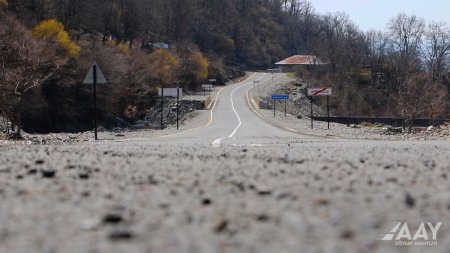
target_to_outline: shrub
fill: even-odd
[[[191,64],[193,68],[193,70],[192,70],[194,74],[197,79],[202,80],[207,79],[209,74],[208,71],[209,63],[207,58],[200,52],[195,52],[191,55],[190,60]]]
[[[52,19],[43,21],[36,26],[33,31],[33,36],[39,38],[46,38],[55,40],[62,48],[66,50],[70,57],[74,58],[78,58],[80,53],[80,47],[71,40],[68,33],[64,29],[64,25],[57,21]]]
[[[175,81],[176,74],[179,70],[180,66],[180,61],[178,57],[169,51],[160,49],[157,49],[154,53],[150,55],[149,60],[148,70],[151,74],[153,79],[157,80],[163,84],[169,84]]]
[[[123,54],[128,54],[129,52],[129,48],[126,43],[121,43],[117,45],[117,46]]]

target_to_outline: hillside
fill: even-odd
[[[28,59],[11,59],[18,49],[9,47],[14,41],[26,42],[22,47],[46,58],[47,65],[32,67],[40,73],[27,73],[34,80],[18,80],[32,85],[18,95],[4,70],[2,75],[3,115],[16,125],[39,120],[46,131],[67,131],[66,127],[51,129],[44,126],[75,125],[73,131],[86,130],[90,127],[89,119],[84,118],[92,108],[89,104],[77,103],[88,95],[89,88],[80,83],[90,64],[96,60],[112,82],[100,96],[104,107],[100,108],[102,125],[114,126],[119,118],[130,123],[145,117],[145,111],[155,104],[156,87],[180,86],[188,90],[196,90],[206,79],[213,78],[222,83],[241,74],[240,70],[271,67],[273,63],[293,54],[315,55],[327,63],[325,68],[294,69],[298,77],[313,86],[333,86],[339,97],[332,105],[334,115],[357,116],[395,116],[411,120],[417,117],[447,118],[450,111],[446,102],[449,86],[448,75],[450,44],[450,33],[447,24],[425,21],[419,17],[402,14],[392,18],[385,31],[362,32],[345,13],[331,13],[320,16],[309,1],[303,0],[113,0],[98,1],[78,0],[45,0],[41,1],[19,0],[1,0],[3,34],[1,34],[3,69],[16,74]],[[44,30],[40,35],[35,29],[49,20],[54,21],[62,32]],[[128,117],[125,113],[130,107],[138,109],[135,115]],[[35,47],[27,46],[29,41],[34,41]]]

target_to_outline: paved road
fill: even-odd
[[[263,120],[251,109],[247,96],[248,90],[254,87],[254,81],[259,81],[260,85],[263,86],[272,81],[272,74],[268,73],[250,73],[248,78],[242,82],[227,86],[221,90],[217,98],[217,102],[212,111],[212,118],[210,124],[199,128],[178,134],[170,135],[163,138],[152,139],[151,142],[165,143],[198,144],[211,145],[216,148],[225,145],[241,146],[244,145],[254,146],[261,145],[272,145],[294,143],[310,138],[305,135],[301,135],[284,130],[270,124]]]

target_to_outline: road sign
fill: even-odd
[[[106,84],[107,82],[107,81],[102,72],[98,66],[97,63],[94,62],[90,68],[87,74],[84,79],[83,83],[86,84],[94,84],[94,65],[96,69],[96,84]]]
[[[161,97],[161,96],[166,97],[172,97],[174,98],[180,96],[178,97],[182,97],[183,95],[183,89],[181,88],[162,88],[165,90],[162,92],[161,88],[158,88],[158,96]]]
[[[93,84],[93,94],[94,114],[94,128],[95,140],[98,140],[97,117],[97,101],[96,88],[97,84],[105,84],[108,82],[107,81],[97,64],[95,61],[90,68],[83,82],[85,84]]]
[[[313,128],[313,117],[314,119],[313,110],[313,97],[318,96],[326,96],[327,98],[327,105],[328,125],[328,129],[330,129],[330,113],[329,102],[329,98],[332,94],[332,88],[309,88],[307,91],[307,95],[311,97],[311,128]]]
[[[272,99],[275,100],[289,100],[289,95],[272,95]]]
[[[214,90],[214,86],[211,84],[202,84],[202,89],[207,91],[211,91]]]
[[[332,88],[309,88],[307,91],[308,96],[331,96],[332,94]]]

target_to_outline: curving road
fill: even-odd
[[[164,143],[171,142],[189,144],[196,143],[205,144],[209,144],[215,147],[219,147],[223,145],[254,145],[269,144],[274,145],[279,144],[294,143],[309,137],[293,133],[274,126],[261,119],[253,110],[250,105],[247,95],[249,90],[254,87],[254,81],[259,81],[261,86],[272,81],[272,75],[268,73],[250,73],[248,78],[242,82],[227,86],[220,91],[215,105],[212,110],[211,117],[211,122],[206,126],[184,132],[155,139],[155,141]]]

